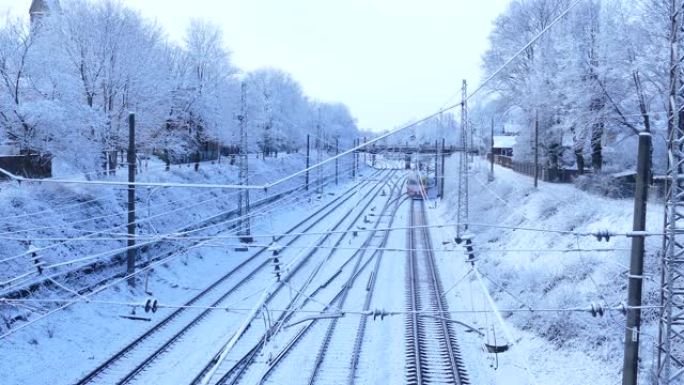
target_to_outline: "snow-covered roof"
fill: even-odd
[[[494,136],[494,148],[514,148],[512,147],[516,144],[517,138],[518,137],[512,136]]]
[[[630,176],[633,176],[637,174],[637,172],[633,170],[627,170],[625,171],[611,174],[615,178],[622,178]]]
[[[44,14],[52,10],[57,11],[61,10],[59,0],[33,0],[30,7],[29,14]]]

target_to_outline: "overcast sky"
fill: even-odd
[[[437,110],[448,101],[455,101],[464,78],[474,87],[479,81],[481,57],[488,46],[488,34],[497,15],[504,11],[509,0],[203,0],[122,0],[128,5],[139,10],[145,16],[161,23],[173,39],[181,40],[186,26],[191,18],[206,18],[224,27],[226,43],[233,53],[234,63],[242,69],[249,70],[264,67],[276,67],[291,73],[302,85],[307,95],[322,101],[338,101],[348,105],[362,128],[376,130],[388,129]],[[0,0],[0,13],[26,14],[32,0]]]

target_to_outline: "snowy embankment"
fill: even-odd
[[[590,309],[592,302],[611,309],[626,301],[631,240],[623,236],[612,237],[607,243],[594,237],[573,234],[606,231],[622,233],[632,230],[633,201],[608,199],[583,192],[570,185],[542,183],[535,191],[530,178],[497,166],[494,182],[487,182],[489,164],[476,158],[470,179],[470,232],[474,237],[477,268],[504,318],[514,342],[510,350],[497,356],[481,352],[480,348],[486,340],[491,344],[498,331],[498,342],[507,339],[493,314],[463,313],[455,318],[475,326],[485,333],[484,338],[472,333],[463,333],[461,342],[474,383],[509,384],[584,384],[588,383],[612,385],[621,381],[625,318],[620,311],[607,311],[603,317],[593,317],[589,311],[557,311],[561,309]],[[476,276],[471,271],[461,247],[446,246],[454,252],[439,253],[447,296],[454,310],[490,309]],[[456,223],[458,158],[453,156],[448,162],[446,189],[446,199],[433,214],[432,223]],[[659,285],[657,254],[662,238],[655,236],[647,239],[646,272],[648,276],[644,288],[644,305],[657,305]],[[642,377],[647,378],[651,366],[653,344],[657,334],[657,313],[647,310],[643,315],[645,324],[642,330]],[[662,233],[663,205],[650,203],[646,230]],[[445,241],[454,236],[452,228],[437,232]]]
[[[3,295],[48,276],[61,274],[95,262],[107,262],[121,254],[126,245],[127,193],[126,188],[88,185],[20,184],[13,182],[0,183],[0,200],[10,203],[0,207],[0,235],[3,239],[3,247],[0,251],[0,281]],[[140,237],[138,243],[155,240],[161,234],[175,233],[191,226],[201,227],[203,222],[219,214],[236,209],[238,194],[235,190],[170,188],[166,189],[140,187],[137,191],[137,232]],[[137,180],[141,182],[212,183],[237,183],[238,167],[229,165],[229,158],[224,158],[221,163],[203,162],[195,172],[194,164],[173,166],[167,173],[162,162],[151,160],[142,165]],[[270,182],[305,168],[305,157],[300,153],[267,159],[250,159],[250,181],[255,184]],[[250,193],[252,202],[273,194],[300,186],[304,179],[303,175],[268,191],[254,191]],[[94,282],[112,274],[106,271],[98,273],[102,276],[82,279],[78,274],[70,277],[70,281],[77,281],[77,288],[82,288],[89,279]],[[68,175],[67,167],[58,167],[54,176],[61,179],[84,179],[84,175]],[[12,321],[23,312],[3,312],[4,324],[1,329],[11,327]],[[127,170],[119,169],[116,176],[110,176],[107,180],[126,180]],[[323,171],[323,176],[329,176],[334,170],[334,164]],[[153,254],[153,250],[142,255],[141,261]],[[311,172],[312,183],[318,177],[318,172]],[[344,162],[339,169],[347,171],[348,162]],[[41,275],[35,264],[39,264],[44,268]],[[196,236],[203,233],[178,234]]]
[[[32,325],[20,317],[11,325],[3,323],[0,334],[11,333],[0,343],[0,372],[7,374],[7,384],[73,384],[85,373],[120,349],[123,344],[140,335],[173,311],[165,307],[155,314],[147,313],[126,304],[139,304],[152,297],[169,304],[183,304],[254,252],[241,253],[233,250],[236,240],[224,239],[196,248],[187,248],[186,242],[177,242],[179,252],[154,269],[147,282],[144,275],[135,289],[131,289],[123,282],[91,298],[91,303],[79,302],[63,311],[45,313],[55,306],[30,302],[31,298],[48,299],[75,298],[67,290],[71,284],[91,285],[99,279],[96,275],[86,275],[64,286],[43,288],[29,298],[25,308],[2,305],[0,313],[6,321],[21,313],[29,320],[40,319]],[[124,192],[102,187],[74,187],[57,189],[53,186],[18,186],[11,183],[3,185],[3,196],[20,201],[9,215],[24,215],[19,223],[24,228],[55,226],[74,229],[76,221],[126,210]],[[165,189],[152,193],[150,208],[152,216],[165,210],[170,213],[155,219],[154,228],[138,227],[141,233],[171,231],[185,223],[194,222],[223,210],[232,210],[236,204],[234,191],[197,191],[181,189]],[[300,193],[257,211],[262,213],[252,219],[253,231],[262,234],[281,233],[332,196]],[[204,163],[196,173],[191,166],[175,166],[171,172],[164,172],[161,164],[151,165],[138,176],[141,181],[160,180],[187,183],[235,183],[237,170],[226,163],[219,164]],[[269,182],[304,168],[305,159],[300,154],[265,160],[250,159],[250,168],[256,171],[250,178],[255,183]],[[109,245],[103,241],[78,242],[78,246],[59,246],[73,251],[49,256],[56,261],[65,258],[76,258],[101,251]],[[54,202],[75,199],[89,202],[67,215]],[[88,225],[99,231],[119,225],[123,217],[119,215]],[[139,194],[141,217],[146,218],[148,194]],[[292,188],[303,183],[303,177],[287,185],[280,189]],[[37,247],[46,247],[56,242],[35,242]],[[348,171],[346,160],[340,164],[340,172]],[[111,269],[100,274],[104,276],[114,273]],[[348,183],[349,178],[341,177],[340,183]],[[26,215],[44,210],[42,215]],[[183,208],[190,204],[197,204],[194,208]],[[311,176],[312,181],[318,176],[314,171]],[[120,174],[117,178],[125,178],[125,172]],[[11,254],[6,248],[2,253]]]

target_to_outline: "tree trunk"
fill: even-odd
[[[603,122],[598,122],[593,125],[592,130],[592,137],[591,146],[592,152],[591,156],[592,160],[592,167],[595,172],[601,171],[603,163],[602,146],[602,141],[604,130],[604,126]]]
[[[585,161],[582,150],[575,150],[575,154],[577,167],[579,175],[583,175],[585,172]]]

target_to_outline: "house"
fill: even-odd
[[[502,156],[513,157],[513,148],[517,140],[517,136],[493,136],[493,154],[497,156]]]

